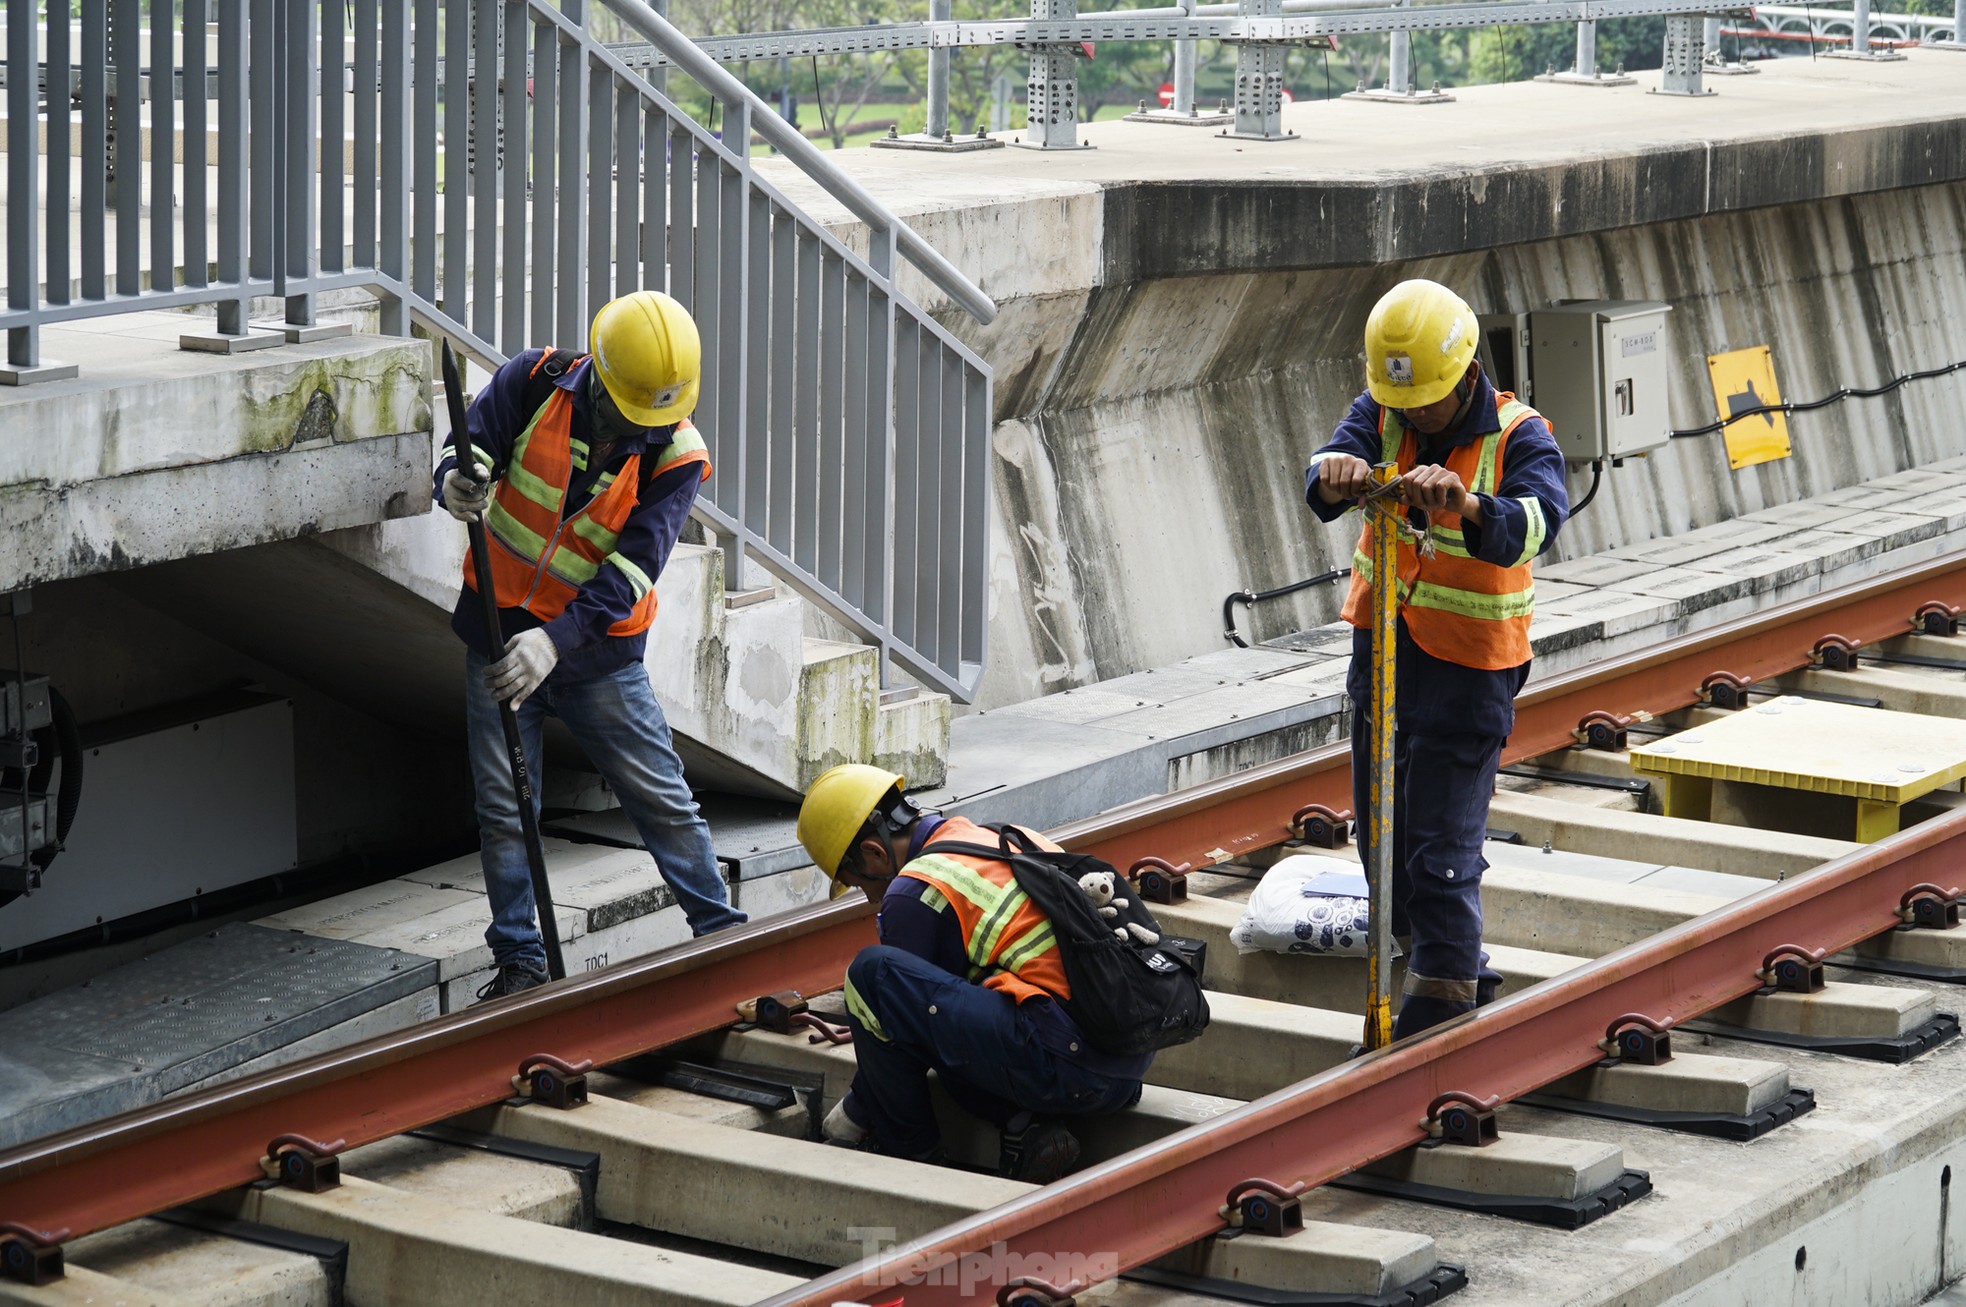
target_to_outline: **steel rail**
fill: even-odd
[[[223,1085],[195,1096],[160,1102],[0,1152],[0,1220],[80,1236],[263,1178],[259,1163],[267,1142],[286,1133],[359,1146],[509,1098],[522,1059],[542,1053],[604,1065],[733,1024],[735,998],[796,988],[813,993],[836,987],[847,959],[874,939],[872,906],[856,898],[814,909],[788,922],[722,932],[656,955],[546,987],[522,999],[468,1010]]]
[[[1772,949],[1791,942],[1836,951],[1898,926],[1899,895],[1926,880],[1953,886],[1966,855],[1966,810],[1872,845],[1447,1024],[1423,1040],[1401,1042],[997,1207],[766,1300],[758,1307],[821,1307],[841,1301],[870,1301],[874,1291],[904,1285],[908,1307],[951,1307],[988,1301],[992,1272],[1032,1265],[1130,1268],[1222,1230],[1219,1204],[1231,1186],[1258,1175],[1315,1186],[1424,1140],[1428,1103],[1450,1089],[1508,1101],[1600,1060],[1606,1022],[1625,1012],[1676,1025],[1761,987],[1760,960]]]
[[[1716,670],[1758,681],[1811,665],[1815,640],[1835,632],[1863,644],[1911,632],[1913,610],[1930,599],[1966,607],[1966,549],[1882,578],[1866,580],[1785,604],[1673,641],[1561,674],[1530,688],[1517,700],[1516,724],[1503,754],[1504,765],[1559,750],[1573,743],[1580,718],[1589,710],[1660,714],[1702,703],[1701,682]],[[1144,799],[1055,829],[1050,836],[1075,851],[1090,852],[1122,868],[1147,855],[1204,866],[1277,845],[1292,837],[1291,815],[1310,803],[1341,809],[1352,807],[1348,742],[1339,742],[1171,794]]]
[[[466,1011],[221,1086],[205,1094],[151,1105],[0,1153],[0,1221],[85,1234],[258,1179],[264,1142],[284,1133],[369,1143],[506,1097],[520,1060],[540,1052],[604,1064],[731,1024],[734,996],[835,986],[855,950],[873,939],[868,905],[846,900],[545,987],[488,1009]],[[1747,992],[1765,947],[1792,942],[1839,948],[1895,924],[1896,894],[1924,880],[1950,884],[1947,857],[1966,852],[1966,812],[1904,833],[1812,874],[1506,1001],[1420,1045],[1398,1047],[1347,1068],[1344,1093],[1327,1074],[1219,1119],[1200,1140],[1183,1134],[1155,1164],[1134,1153],[1044,1194],[1041,1225],[1028,1202],[997,1210],[983,1227],[972,1221],[932,1237],[1023,1229],[1080,1231],[1117,1213],[1166,1251],[1209,1232],[1172,1199],[1188,1192],[1179,1172],[1194,1162],[1216,1195],[1232,1181],[1274,1170],[1266,1163],[1229,1175],[1273,1143],[1309,1158],[1335,1138],[1351,1141],[1329,1164],[1341,1171],[1367,1160],[1363,1140],[1388,1153],[1417,1137],[1419,1107],[1482,1062],[1472,1046],[1493,1035],[1504,1070],[1545,1036],[1556,1042],[1536,1074],[1554,1078],[1599,1056],[1594,1046],[1556,1041],[1564,1004],[1590,996],[1579,976],[1602,988],[1604,1011],[1642,1011],[1661,1019]],[[1887,578],[1846,587],[1693,637],[1555,678],[1522,699],[1510,759],[1565,746],[1581,713],[1600,708],[1662,712],[1698,701],[1700,680],[1719,669],[1758,679],[1808,665],[1815,640],[1830,631],[1866,642],[1909,631],[1912,610],[1933,599],[1966,606],[1966,550]],[[1151,847],[1199,863],[1271,845],[1290,837],[1289,815],[1305,802],[1348,803],[1347,751],[1338,745],[1054,830],[1060,840],[1116,860]],[[1251,1113],[1281,1104],[1319,1124],[1305,1127],[1280,1117],[1251,1128]],[[1782,925],[1759,933],[1741,915],[1750,907]],[[1878,871],[1878,886],[1849,888],[1858,867]],[[1361,1104],[1358,1096],[1383,1085],[1391,1108]],[[1668,939],[1684,943],[1689,960],[1658,953]],[[1397,1128],[1366,1129],[1390,1110]],[[1901,852],[1908,871],[1876,859]]]

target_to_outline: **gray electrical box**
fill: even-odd
[[[1529,367],[1534,380],[1532,405],[1546,417],[1567,460],[1578,462],[1640,455],[1666,445],[1671,427],[1668,409],[1669,360],[1665,320],[1671,306],[1649,301],[1577,301],[1531,312]]]

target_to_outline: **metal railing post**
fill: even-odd
[[[410,324],[406,296],[410,294],[409,237],[412,152],[429,146],[410,133],[406,149],[406,132],[388,125],[407,123],[412,112],[410,72],[412,55],[409,0],[381,0],[379,122],[385,125],[380,134],[379,169],[378,270],[395,282],[397,293],[382,299],[380,328],[384,335],[407,336]]]
[[[1452,96],[1440,90],[1437,83],[1430,91],[1421,92],[1413,85],[1411,65],[1411,34],[1406,28],[1396,28],[1389,35],[1388,78],[1384,88],[1368,88],[1362,82],[1356,91],[1346,93],[1342,98],[1411,104],[1447,103],[1453,100]],[[1410,0],[1396,0],[1391,9],[1402,9],[1408,6]]]
[[[925,132],[931,138],[939,138],[950,132],[949,88],[952,51],[947,45],[935,45],[929,53],[927,71],[927,98]],[[931,23],[949,22],[953,12],[952,0],[929,0],[929,19]]]
[[[1285,48],[1277,43],[1249,41],[1237,44],[1234,89],[1234,125],[1225,135],[1239,139],[1273,141],[1295,139],[1296,134],[1283,130],[1281,115]],[[1282,0],[1238,0],[1238,15],[1245,18],[1279,17],[1282,12]]]
[[[1874,47],[1871,38],[1871,0],[1854,0],[1852,14],[1852,38],[1850,49],[1829,52],[1828,57],[1876,62],[1895,61],[1905,57],[1900,50],[1889,47]]]
[[[1761,70],[1756,66],[1738,61],[1728,61],[1723,57],[1721,43],[1721,19],[1717,16],[1710,16],[1705,20],[1703,29],[1705,69],[1706,75],[1733,75],[1758,74]]]
[[[1951,29],[1952,34],[1950,40],[1924,42],[1920,48],[1956,51],[1966,51],[1966,0],[1955,0]]]
[[[7,166],[9,205],[7,227],[7,300],[10,311],[32,313],[40,308],[39,156],[37,75],[39,25],[32,0],[8,0],[6,50],[9,75],[6,100],[8,121]],[[0,370],[0,382],[15,385],[52,378],[39,357],[39,326],[35,322],[8,328],[5,367]]]
[[[1602,86],[1629,85],[1636,80],[1623,74],[1622,68],[1613,76],[1606,77],[1598,69],[1596,49],[1596,19],[1584,18],[1576,23],[1574,64],[1572,70],[1563,73],[1553,69],[1533,79],[1538,82]]]
[[[318,189],[318,147],[320,58],[316,25],[311,19],[312,0],[284,0],[285,17],[281,55],[285,76],[283,151],[281,189],[284,196],[284,241],[281,292],[285,302],[284,325],[300,329],[314,324],[314,296],[310,284],[318,265],[318,217],[315,199]]]

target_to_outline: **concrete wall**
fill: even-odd
[[[985,707],[1178,660],[1222,645],[1221,600],[1229,591],[1272,587],[1348,563],[1355,526],[1320,527],[1300,502],[1303,465],[1361,387],[1360,335],[1368,306],[1396,280],[1421,275],[1458,287],[1480,312],[1522,309],[1566,298],[1660,299],[1672,303],[1673,425],[1700,426],[1715,416],[1704,356],[1750,345],[1771,345],[1785,397],[1803,400],[1966,356],[1955,324],[1966,320],[1966,186],[1950,184],[1691,219],[1370,267],[1146,278],[1014,300],[997,326],[974,334],[998,370],[995,613]],[[1966,374],[1790,418],[1795,454],[1787,460],[1730,473],[1719,437],[1677,441],[1660,454],[1608,470],[1597,501],[1560,538],[1558,558],[1681,531],[1966,451]],[[1243,629],[1268,636],[1335,618],[1339,586],[1264,605]],[[1162,213],[1164,224],[1201,222],[1205,215]],[[1572,477],[1573,497],[1588,486],[1588,469]]]

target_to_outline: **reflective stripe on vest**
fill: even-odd
[[[630,455],[619,469],[598,475],[590,501],[564,521],[561,514],[576,466],[586,466],[587,446],[571,439],[572,396],[556,386],[516,441],[504,475],[485,515],[495,596],[500,607],[524,607],[544,623],[559,615],[602,566],[613,566],[627,578],[633,605],[629,615],[609,626],[609,636],[635,635],[651,627],[657,608],[654,580],[640,566],[615,552],[621,529],[636,506],[643,454]],[[659,454],[654,476],[686,463],[700,463],[704,479],[710,475],[707,447],[695,429],[684,420]],[[476,589],[475,560],[468,551],[464,566],[465,585]]]
[[[1528,628],[1534,611],[1534,587],[1530,564],[1548,537],[1547,523],[1538,500],[1523,498],[1527,518],[1524,550],[1511,566],[1497,566],[1472,557],[1458,515],[1443,512],[1429,513],[1428,534],[1436,555],[1424,560],[1407,540],[1399,544],[1397,586],[1409,634],[1423,650],[1446,661],[1490,671],[1519,666],[1531,657]],[[1502,391],[1496,408],[1500,429],[1449,451],[1444,463],[1472,493],[1494,496],[1499,485],[1508,437],[1523,421],[1540,415]],[[1376,581],[1370,555],[1373,527],[1368,520],[1354,554],[1352,583],[1343,608],[1343,619],[1360,628],[1370,627],[1372,588]],[[1381,461],[1394,462],[1402,473],[1412,470],[1418,458],[1417,437],[1389,422],[1384,408],[1380,409]]]
[[[937,842],[996,845],[998,836],[962,818],[949,818],[929,837],[922,854],[909,862],[898,874],[927,884],[924,896],[939,895],[956,914],[972,980],[981,974],[985,986],[1008,994],[1020,1003],[1039,997],[1069,998],[1070,994],[1052,923],[1018,886],[1008,862],[967,855],[935,852]],[[1058,847],[1040,840],[1044,848]]]

